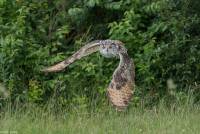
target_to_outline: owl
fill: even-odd
[[[99,40],[93,41],[87,44],[71,56],[63,61],[55,65],[49,67],[42,70],[44,72],[57,72],[62,70],[77,60],[78,60],[95,52],[99,51],[101,55],[107,58],[116,58],[120,59],[118,67],[115,70],[112,76],[112,79],[107,88],[107,95],[111,104],[117,109],[115,110],[121,111],[125,110],[129,104],[133,95],[134,88],[135,82],[134,83],[135,76],[135,72],[133,60],[128,56],[127,50],[122,42],[117,40],[111,40],[107,39],[109,40]]]

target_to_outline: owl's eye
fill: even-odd
[[[119,51],[121,48],[121,46],[117,45],[116,46],[116,47]]]

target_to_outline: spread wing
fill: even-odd
[[[132,59],[130,58],[129,57],[127,53],[121,53],[123,54],[119,54],[120,58],[120,62],[118,66],[113,75],[113,77],[107,90],[107,94],[111,103],[115,106],[118,111],[121,111],[125,109],[128,105],[131,99],[133,94],[134,84],[134,76],[135,78],[134,65]]]
[[[75,61],[95,52],[99,50],[99,47],[101,43],[100,44],[100,40],[96,40],[96,41],[91,42],[87,44],[80,49],[70,57],[63,61],[59,63],[57,63],[57,64],[44,69],[41,71],[48,72],[57,72],[62,70],[69,65]]]

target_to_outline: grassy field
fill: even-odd
[[[96,113],[80,111],[80,112],[69,113],[65,112],[52,113],[51,110],[44,110],[37,108],[32,107],[28,110],[24,110],[20,109],[14,112],[7,111],[1,113],[0,122],[0,134],[9,132],[13,133],[17,132],[17,134],[200,134],[200,108],[197,106],[192,108],[184,107],[177,107],[173,110],[168,110],[165,108],[161,107],[150,110],[145,109],[135,108],[130,109],[126,112],[120,113],[112,110],[108,110],[104,112],[96,112]]]

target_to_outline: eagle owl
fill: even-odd
[[[134,84],[134,76],[135,78],[134,65],[132,60],[128,55],[127,50],[122,42],[117,40],[97,40],[87,44],[84,46],[70,57],[63,61],[55,65],[49,67],[41,71],[48,72],[56,72],[62,70],[69,65],[75,61],[95,52],[99,51],[103,57],[110,58],[115,57],[120,59],[119,65],[118,66],[115,70],[112,76],[112,79],[107,89],[107,94],[110,101],[117,110],[121,111],[127,108],[128,105],[131,99],[133,94]]]

